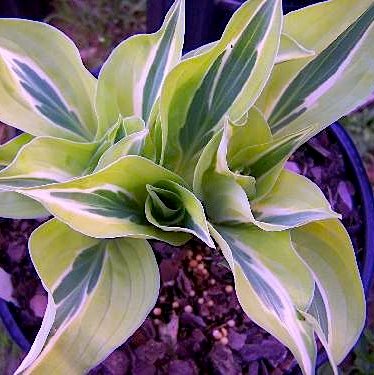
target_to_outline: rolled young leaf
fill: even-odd
[[[312,326],[298,313],[297,308],[305,309],[309,306],[313,292],[313,279],[308,269],[300,259],[293,249],[288,232],[268,233],[250,225],[243,225],[239,226],[227,226],[211,227],[211,234],[220,247],[230,266],[234,276],[236,292],[240,303],[245,313],[256,323],[274,336],[291,350],[305,375],[314,375],[316,356],[316,348]],[[289,272],[291,266],[293,271]]]
[[[269,127],[261,112],[256,107],[252,107],[246,114],[243,119],[243,123],[240,124],[229,121],[225,123],[224,132],[217,151],[216,171],[221,174],[233,177],[238,184],[243,188],[247,195],[248,199],[252,200],[258,195],[257,190],[257,182],[249,170],[245,168],[245,164],[239,166],[233,166],[232,159],[240,150],[249,148],[253,146],[267,144],[272,142],[272,135]]]
[[[163,181],[153,185],[147,185],[147,189],[149,194],[146,201],[145,210],[146,216],[149,222],[165,231],[179,231],[192,234],[199,238],[209,246],[214,248],[214,243],[210,236],[203,207],[198,199],[188,190],[182,186],[172,181]]]
[[[52,294],[56,310],[56,314],[49,338],[39,357],[26,369],[25,374],[63,373],[70,374],[84,373],[106,358],[112,351],[128,339],[142,323],[156,302],[159,288],[159,275],[157,263],[151,247],[145,240],[132,239],[97,240],[73,231],[66,225],[55,219],[44,224],[34,232],[30,240],[30,250],[33,262],[48,291]]]
[[[154,161],[155,163],[160,164],[162,149],[162,138],[161,121],[159,113],[160,112],[156,110],[152,112],[152,117],[147,125],[149,132],[145,140],[144,147],[142,151],[142,155],[150,160]],[[155,103],[155,108],[159,109],[159,98],[156,104]]]
[[[364,101],[372,92],[374,88],[374,65],[371,47],[374,41],[374,5],[371,0],[356,1],[338,0],[329,1],[292,13],[285,17],[284,31],[307,47],[317,52],[313,58],[295,62],[290,62],[278,65],[274,70],[259,105],[266,115],[273,132],[279,135],[286,135],[306,127],[314,123],[319,123],[319,130],[325,127],[351,111]],[[314,28],[300,28],[300,24],[314,24]],[[334,21],[339,18],[338,24]]]
[[[0,120],[7,124],[15,127],[35,136],[51,136],[80,141],[92,140],[96,133],[97,122],[93,106],[93,99],[96,87],[96,80],[84,67],[77,49],[71,40],[58,30],[46,24],[32,21],[17,19],[0,19]]]
[[[193,190],[196,195],[203,203],[210,221],[214,223],[254,223],[255,219],[252,213],[248,198],[252,198],[256,193],[256,181],[253,177],[231,172],[228,166],[227,159],[228,155],[241,147],[246,138],[249,144],[271,139],[271,135],[266,123],[262,121],[262,118],[257,111],[251,110],[247,120],[256,119],[261,121],[250,121],[246,124],[241,126],[232,126],[227,122],[225,129],[215,134],[215,135],[205,147],[200,157],[194,172]],[[255,130],[250,138],[248,137],[250,128]]]
[[[185,8],[183,0],[178,0],[172,7],[166,17],[163,25],[157,33],[133,36],[122,43],[113,51],[101,70],[99,77],[96,105],[99,120],[98,139],[102,136],[108,128],[114,124],[120,114],[124,117],[135,116],[142,118],[147,123],[166,75],[180,61],[183,44]]]
[[[148,194],[146,185],[154,185],[161,181],[168,180],[184,185],[186,185],[180,177],[144,158],[137,156],[125,156],[101,170],[88,176],[79,178],[68,182],[43,186],[35,188],[21,189],[16,191],[22,194],[35,199],[44,205],[51,213],[74,229],[89,236],[100,238],[129,237],[142,238],[154,238],[180,245],[191,237],[185,233],[165,232],[147,221],[145,213],[145,204]]]
[[[365,306],[365,299],[353,248],[349,237],[343,225],[337,220],[327,220],[309,224],[291,231],[291,236],[295,249],[309,267],[314,276],[321,294],[327,317],[327,325],[325,329],[328,347],[334,360],[338,364],[342,361],[357,341],[364,325],[366,315]]]
[[[143,119],[137,116],[123,117],[120,114],[118,122],[119,121],[121,125],[117,130],[116,136],[113,142],[114,143],[118,142],[120,140],[125,136],[128,136],[134,133],[144,130],[146,127],[146,125]],[[119,132],[121,133],[122,130],[122,136],[120,136]]]
[[[4,144],[0,145],[0,169],[9,165],[13,160],[22,147],[31,141],[34,137],[26,133],[24,133],[10,140]]]
[[[192,181],[193,170],[200,152],[207,143],[215,130],[221,126],[220,122],[225,114],[230,113],[232,120],[238,120],[247,112],[259,95],[269,76],[274,63],[279,44],[282,19],[281,0],[254,0],[243,4],[231,19],[221,39],[210,51],[183,61],[168,75],[162,88],[160,106],[161,119],[163,134],[163,162],[166,167],[179,173],[189,181]]]

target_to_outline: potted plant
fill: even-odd
[[[0,102],[0,119],[26,132],[1,148],[4,169],[0,172],[1,216],[15,218],[55,217],[34,230],[29,242],[31,257],[48,294],[48,304],[41,328],[31,350],[16,373],[80,373],[91,369],[131,336],[154,307],[159,287],[159,272],[149,239],[181,246],[194,236],[211,248],[219,247],[234,277],[237,297],[246,314],[290,349],[305,374],[314,373],[316,357],[315,333],[325,348],[334,371],[357,340],[365,319],[365,305],[362,285],[349,236],[319,188],[309,180],[285,168],[285,163],[298,147],[335,120],[361,103],[373,88],[372,51],[374,8],[370,1],[345,5],[350,11],[339,9],[341,1],[333,1],[283,17],[281,2],[277,0],[252,0],[244,3],[232,18],[220,40],[180,57],[183,44],[184,1],[175,2],[157,34],[134,36],[117,47],[104,65],[97,82],[83,66],[76,49],[66,37],[49,26],[22,20],[0,20],[3,98]],[[191,249],[185,256],[203,278],[208,271]],[[326,29],[316,28],[311,35],[299,26],[318,19]],[[173,250],[161,248],[158,241],[154,251],[174,257]],[[330,22],[339,12],[342,16],[338,24]],[[185,305],[184,313],[191,313],[193,306]],[[48,47],[54,50],[53,56],[44,52]],[[345,87],[351,87],[350,96],[345,95]],[[225,335],[223,329],[213,335]]]

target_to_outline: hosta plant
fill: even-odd
[[[49,296],[48,307],[40,330],[30,351],[16,373],[37,374],[81,374],[95,366],[132,335],[155,304],[160,283],[157,262],[147,239],[157,239],[179,246],[195,236],[211,247],[219,247],[234,275],[237,296],[243,309],[253,321],[267,330],[292,351],[304,374],[315,373],[317,335],[328,354],[334,372],[357,340],[365,319],[365,304],[362,286],[349,236],[318,187],[307,179],[284,168],[286,160],[299,146],[328,125],[360,104],[374,89],[374,6],[371,0],[332,0],[283,16],[281,0],[248,0],[235,13],[219,40],[182,56],[184,25],[184,1],[177,1],[170,10],[160,30],[155,34],[134,36],[118,46],[105,63],[97,80],[83,66],[76,48],[61,32],[47,25],[23,20],[5,19],[0,20],[0,120],[24,132],[0,148],[0,215],[11,218],[31,218],[55,216],[32,233],[29,244],[32,260]]]

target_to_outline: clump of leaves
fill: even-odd
[[[0,20],[0,119],[26,132],[0,148],[0,215],[13,218],[55,216],[32,233],[29,244],[32,259],[49,295],[49,302],[41,329],[30,352],[17,373],[82,373],[91,368],[132,335],[153,307],[159,290],[159,272],[153,252],[147,240],[156,239],[180,246],[194,235],[211,247],[219,246],[234,276],[237,295],[243,309],[251,319],[271,333],[292,351],[304,374],[314,374],[316,358],[315,332],[326,349],[334,372],[357,340],[365,321],[365,301],[361,282],[349,236],[319,188],[309,180],[283,168],[293,151],[319,131],[357,106],[370,94],[374,86],[374,6],[371,1],[332,0],[283,16],[281,0],[248,0],[233,16],[220,40],[182,56],[184,25],[184,1],[178,1],[172,6],[161,29],[155,34],[134,36],[119,45],[105,63],[97,81],[84,67],[72,42],[51,26],[22,20]]]

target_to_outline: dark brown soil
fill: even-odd
[[[90,374],[135,375],[168,374],[220,374],[225,375],[248,374],[283,374],[295,365],[295,361],[286,348],[247,318],[240,308],[233,287],[233,279],[220,254],[196,241],[192,241],[179,249],[159,242],[152,242],[160,267],[162,286],[156,307],[141,327],[127,343],[118,349]],[[332,143],[328,133],[324,132],[295,153],[286,166],[305,175],[317,183],[325,193],[335,210],[343,215],[343,221],[350,234],[357,252],[360,265],[362,263],[363,231],[360,202],[338,146]],[[14,295],[20,306],[16,311],[17,320],[29,338],[34,336],[41,321],[40,314],[46,303],[45,293],[32,267],[27,251],[27,239],[32,230],[40,223],[36,221],[16,221],[0,219],[0,266],[13,275]]]

